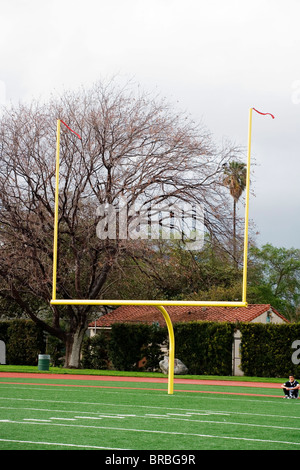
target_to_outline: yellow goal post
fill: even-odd
[[[247,269],[248,247],[249,206],[250,182],[251,137],[252,131],[252,111],[253,109],[261,114],[270,114],[268,113],[261,113],[254,108],[250,108],[248,122],[248,145],[247,158],[246,181],[245,213],[244,228],[243,276],[242,283],[241,301],[191,301],[185,300],[181,301],[159,300],[133,300],[95,299],[56,299],[56,292],[57,267],[58,245],[58,225],[59,203],[59,176],[60,154],[60,128],[62,123],[70,130],[80,138],[80,136],[70,129],[64,122],[59,119],[57,121],[56,160],[55,183],[55,199],[54,222],[53,262],[53,283],[51,305],[105,305],[118,306],[122,305],[145,306],[154,306],[158,308],[162,314],[166,322],[169,336],[169,359],[168,382],[168,394],[173,394],[174,386],[174,371],[175,343],[173,326],[169,315],[165,307],[172,306],[195,306],[234,307],[247,307]]]

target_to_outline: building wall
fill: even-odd
[[[4,342],[5,341],[0,340],[0,364],[6,364],[6,346]]]
[[[270,310],[265,312],[250,322],[253,323],[258,323],[256,322],[262,323],[266,323],[281,324],[286,323],[285,321],[270,309]]]

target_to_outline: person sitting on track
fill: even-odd
[[[298,398],[300,385],[299,384],[297,380],[296,381],[293,375],[289,375],[289,380],[283,384],[282,384],[281,388],[282,386],[285,396],[284,398],[290,399],[288,398]]]

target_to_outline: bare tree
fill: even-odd
[[[46,331],[62,340],[66,346],[66,367],[78,367],[82,340],[91,317],[91,306],[50,306],[52,287],[53,231],[55,184],[55,161],[56,119],[63,119],[82,136],[82,141],[65,129],[61,128],[61,155],[59,201],[59,240],[57,282],[57,298],[102,298],[110,270],[128,250],[137,250],[137,245],[125,239],[98,238],[96,231],[100,218],[98,208],[102,205],[117,206],[121,197],[126,197],[129,212],[137,201],[149,204],[161,201],[191,201],[205,206],[205,226],[217,237],[231,236],[227,222],[229,216],[228,201],[224,195],[221,178],[223,167],[235,149],[216,149],[211,137],[203,127],[195,125],[186,115],[178,112],[163,100],[117,87],[112,83],[105,85],[97,83],[90,89],[72,93],[68,92],[45,104],[22,105],[4,111],[0,123],[0,272],[2,297],[16,301],[31,319],[40,324]],[[43,313],[52,310],[52,322],[46,321]]]

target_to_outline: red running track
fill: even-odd
[[[123,382],[140,383],[142,382],[156,384],[154,383],[167,384],[168,382],[168,378],[133,377],[117,376],[98,376],[90,375],[39,373],[26,373],[0,372],[0,378],[15,378],[20,379],[24,378],[39,379],[39,378],[51,380],[85,380],[94,381],[96,385],[81,385],[53,383],[43,383],[42,385],[70,387],[75,386],[80,387],[103,388],[141,389],[138,387],[134,387],[103,385],[98,385],[97,382]],[[265,388],[278,389],[281,385],[274,383],[255,382],[222,380],[204,380],[192,379],[174,378],[174,387],[176,384],[191,385],[205,385],[228,386],[236,387],[235,386],[254,388]],[[177,389],[176,392],[208,393],[213,394],[238,395],[269,397],[281,398],[279,395],[273,395],[254,393],[253,392],[245,393],[238,392],[220,391]],[[38,385],[42,384],[36,382],[31,384],[22,382],[1,382],[7,384]],[[143,390],[162,390],[155,388],[147,388],[143,387]]]
[[[156,383],[168,383],[168,378],[133,377],[119,376],[104,376],[68,374],[35,373],[28,373],[0,372],[0,378],[34,378],[51,379],[58,380],[56,379],[71,380],[87,380],[100,381],[133,382]],[[227,380],[206,380],[174,378],[174,384],[199,385],[235,386],[244,387],[274,388],[279,389],[281,384],[273,383],[255,382]]]

